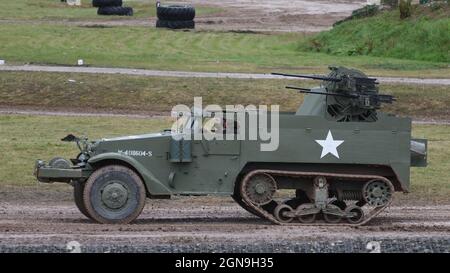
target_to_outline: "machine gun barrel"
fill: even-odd
[[[360,82],[364,82],[378,84],[380,83],[376,82],[377,80],[376,78],[372,78],[356,77],[352,77],[355,79]]]
[[[305,78],[317,80],[330,81],[335,82],[339,82],[342,80],[340,79],[323,76],[313,75],[299,75],[293,74],[275,73],[270,73],[273,75],[283,76],[290,77]]]
[[[303,88],[291,86],[286,86],[287,90],[288,89],[298,90],[300,93],[315,94],[316,94],[328,96],[337,96],[351,98],[357,98],[358,96],[359,95],[345,94],[335,93],[325,92],[313,91],[310,89]]]
[[[356,93],[352,93],[350,94],[326,92],[314,91],[311,89],[304,88],[291,86],[286,86],[287,90],[288,89],[298,90],[301,93],[311,94],[315,94],[329,96],[335,96],[351,98],[359,98],[363,96],[369,96],[376,99],[378,101],[382,103],[391,103],[397,100],[392,95],[380,94],[376,94],[370,95],[363,93],[360,94]]]
[[[396,101],[396,98],[395,97],[391,95],[379,94],[378,96],[378,100],[383,103],[394,103],[392,102]]]

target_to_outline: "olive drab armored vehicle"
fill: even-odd
[[[320,86],[312,89],[290,86],[286,87],[306,94],[303,103],[295,113],[278,113],[279,143],[277,149],[262,152],[260,139],[199,139],[175,138],[178,130],[166,130],[159,133],[95,140],[69,135],[61,140],[76,142],[81,151],[76,158],[69,160],[57,157],[48,162],[36,160],[35,173],[38,180],[45,183],[54,182],[69,183],[74,186],[74,197],[76,205],[85,216],[99,223],[128,223],[137,218],[144,206],[146,199],[169,198],[174,195],[229,195],[244,209],[257,216],[277,224],[302,225],[363,225],[391,204],[395,192],[408,192],[410,188],[410,167],[427,165],[427,140],[411,138],[411,119],[380,112],[382,104],[395,102],[394,96],[380,94],[377,81],[356,70],[339,67],[331,67],[331,72],[327,76],[280,75],[321,80]],[[227,124],[227,133],[236,134],[241,130],[249,129],[250,119],[259,112],[246,111],[244,120]],[[189,118],[185,116],[180,128],[195,129],[200,119],[209,119],[206,115],[196,115],[194,110]],[[219,126],[210,132],[221,134]]]

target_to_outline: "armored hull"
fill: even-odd
[[[411,139],[411,119],[371,111],[369,120],[354,119],[336,120],[327,110],[330,105],[330,97],[310,93],[296,113],[269,113],[270,118],[276,114],[279,136],[276,149],[262,152],[261,148],[268,140],[239,138],[240,131],[250,132],[251,119],[258,113],[245,112],[245,116],[225,138],[191,140],[174,138],[175,132],[165,131],[161,133],[100,140],[91,142],[72,137],[81,147],[81,154],[69,163],[49,164],[39,160],[36,165],[36,177],[42,182],[66,182],[75,186],[75,201],[81,212],[91,219],[103,223],[126,223],[135,219],[142,209],[146,198],[169,198],[173,195],[231,195],[236,202],[251,213],[277,224],[341,224],[358,225],[366,223],[390,204],[395,191],[408,192],[410,187],[410,166],[426,166],[426,140]],[[325,87],[319,87],[317,92],[330,92]],[[292,193],[290,198],[277,198],[285,196]]]

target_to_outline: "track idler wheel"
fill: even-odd
[[[274,211],[274,215],[278,221],[282,222],[283,223],[289,223],[294,219],[293,215],[294,213],[294,209],[290,206],[285,204],[281,204],[277,206]]]
[[[346,220],[351,224],[356,224],[361,222],[364,218],[365,217],[364,212],[361,207],[360,207],[356,205],[353,205],[346,208],[345,213],[347,216]]]
[[[339,207],[335,205],[329,204],[323,212],[323,216],[325,221],[328,223],[334,223],[332,224],[338,223],[341,221],[342,217],[341,215],[343,212]]]
[[[394,189],[391,185],[382,180],[372,180],[368,182],[363,186],[363,197],[365,202],[371,206],[380,207],[386,206],[391,200],[393,195]]]
[[[311,223],[315,222],[318,212],[314,204],[302,204],[296,209],[295,214],[297,215],[297,219],[302,223]]]

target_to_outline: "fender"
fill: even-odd
[[[89,164],[94,165],[102,161],[107,160],[113,160],[122,161],[127,163],[133,167],[143,179],[146,185],[148,192],[152,195],[171,195],[172,193],[164,184],[153,175],[153,173],[143,166],[140,162],[133,158],[129,156],[117,153],[103,153],[90,158],[88,161]]]
[[[391,168],[396,177],[396,179],[399,183],[399,185],[401,189],[404,193],[408,193],[409,192],[410,184],[410,165],[409,163],[401,162],[391,162],[390,165]]]

